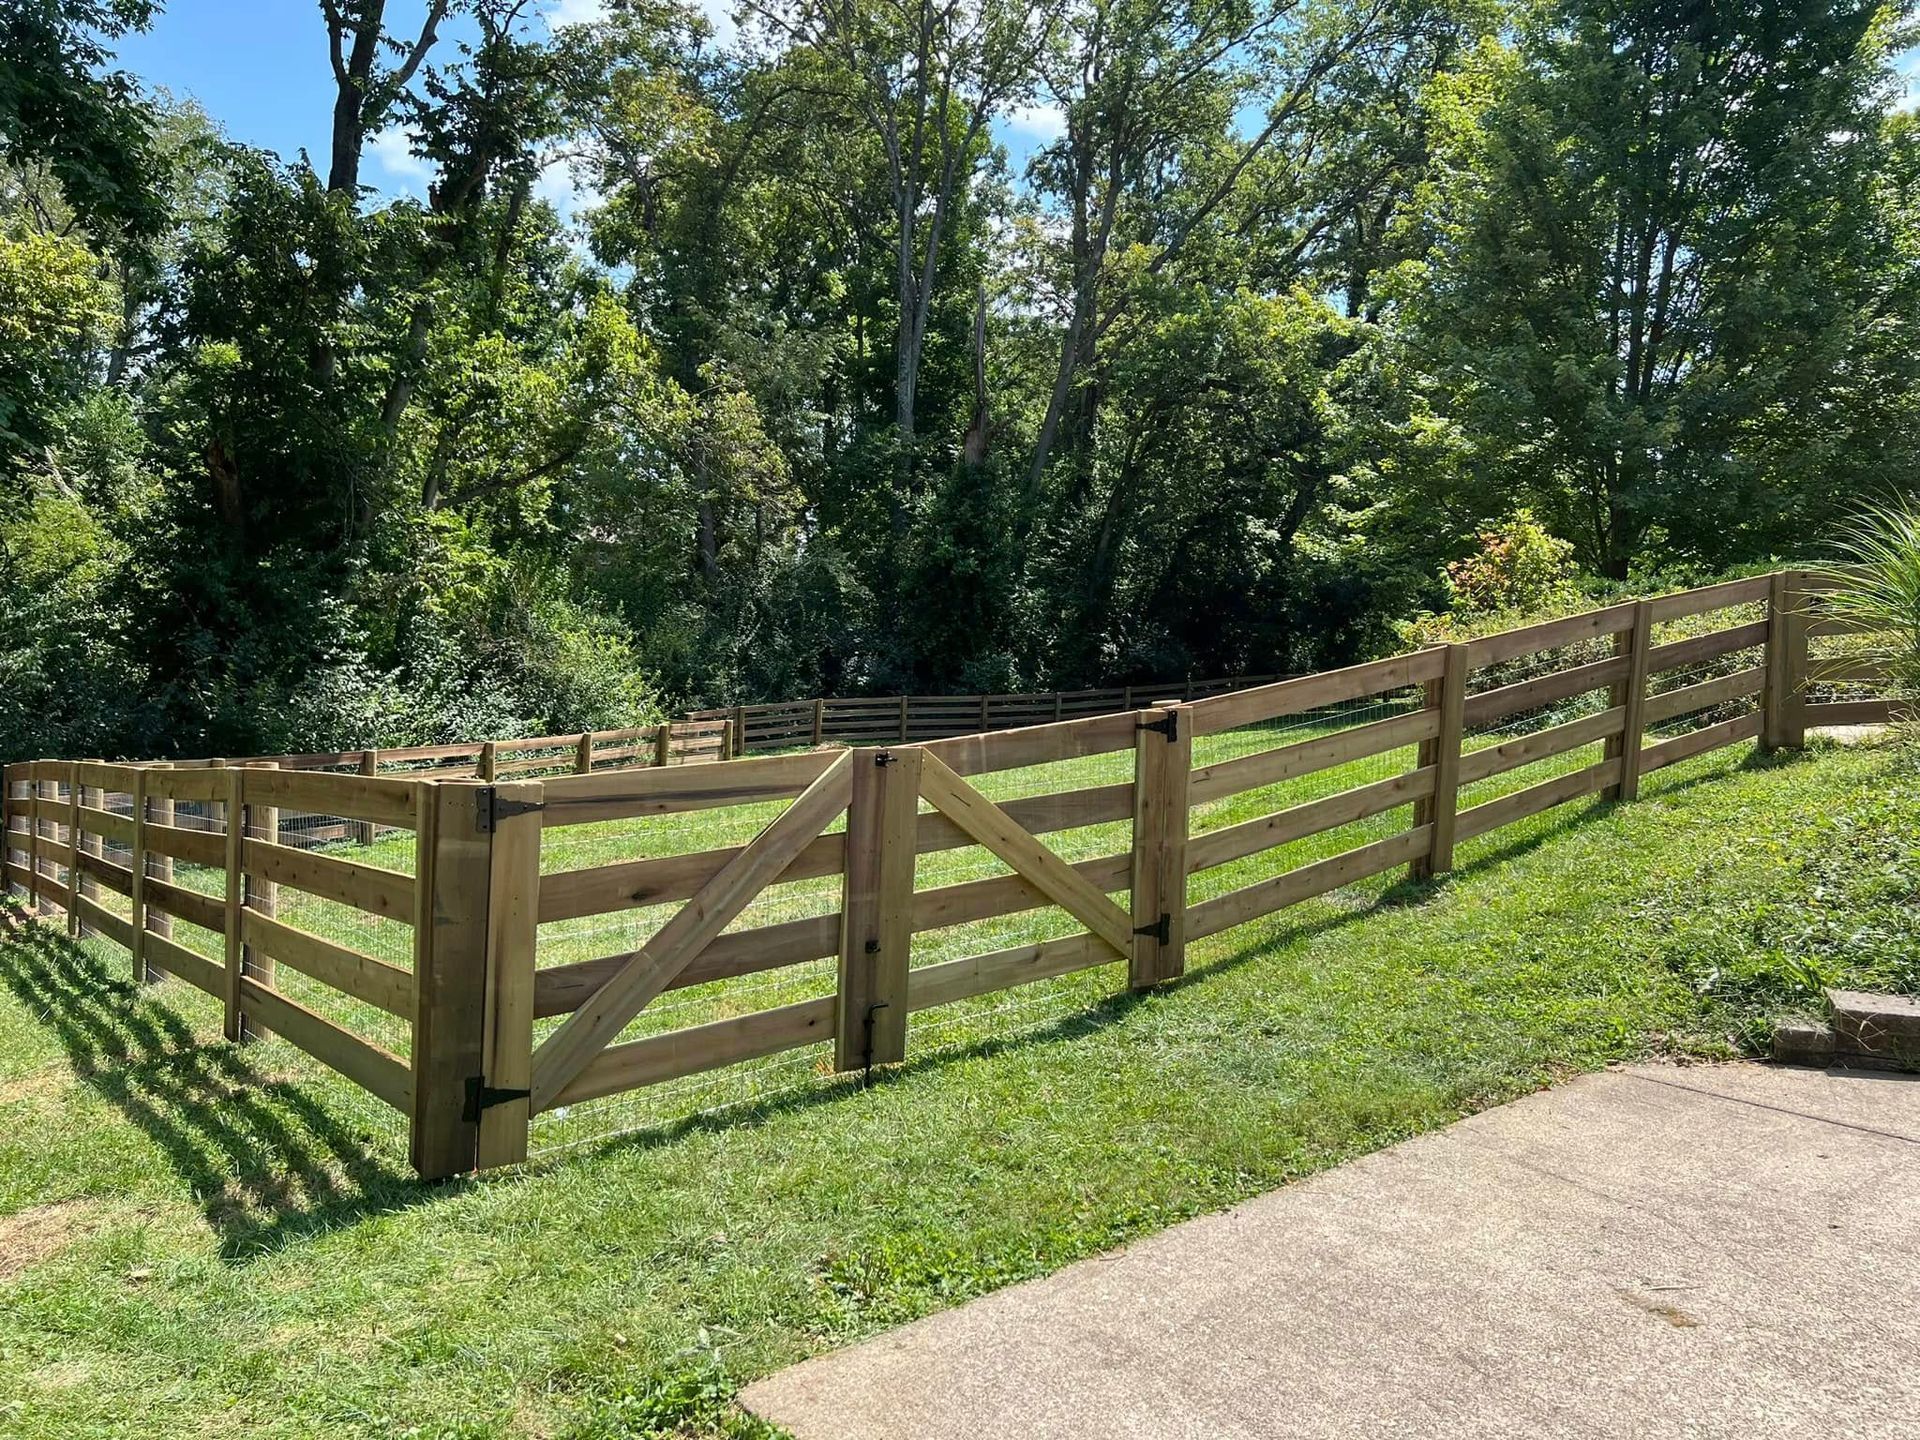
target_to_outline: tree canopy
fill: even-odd
[[[235,143],[213,118],[117,70],[115,42],[157,18],[144,0],[21,0],[0,17],[0,643],[7,754],[222,754],[559,731],[647,718],[666,707],[824,693],[1041,688],[1339,664],[1392,644],[1396,619],[1473,601],[1490,536],[1606,580],[1705,574],[1793,554],[1864,502],[1913,493],[1920,442],[1920,138],[1897,72],[1912,39],[1905,5],[1565,0],[745,0],[728,40],[680,0],[613,0],[590,22],[558,26],[531,0],[425,0],[400,25],[383,0],[321,0],[311,55],[332,79],[327,153],[289,159]],[[431,178],[417,197],[369,184],[370,147],[401,137]]]

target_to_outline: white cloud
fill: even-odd
[[[395,188],[416,192],[423,189],[431,174],[431,166],[412,151],[413,133],[403,127],[392,126],[376,133],[368,142],[367,154],[382,174],[395,183]]]
[[[1056,105],[1034,104],[1013,107],[1005,116],[1005,125],[1013,132],[1043,145],[1065,135],[1066,118],[1063,110]]]
[[[582,184],[576,177],[572,163],[565,158],[551,158],[544,163],[533,187],[533,196],[552,205],[564,223],[571,223],[581,210],[594,208],[603,202],[603,196],[591,186]]]

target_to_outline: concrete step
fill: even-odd
[[[1865,1068],[1920,1071],[1920,1001],[1910,997],[1830,989],[1825,993],[1831,1017],[1827,1024],[1783,1020],[1775,1025],[1772,1040],[1772,1058],[1781,1063],[1820,1066],[1838,1065]]]

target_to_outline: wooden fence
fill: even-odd
[[[907,743],[1017,728],[1126,711],[1171,700],[1187,701],[1270,683],[1290,677],[1263,675],[1069,691],[973,695],[821,698],[691,711],[689,722],[730,722],[735,754],[837,742],[847,744]]]
[[[1847,629],[1820,614],[1821,580],[1787,571],[1607,608],[1317,675],[1115,713],[903,745],[812,750],[716,765],[622,768],[504,779],[522,741],[493,746],[492,780],[201,764],[193,767],[37,760],[5,773],[6,878],[37,910],[128,950],[136,978],[169,973],[221,1000],[229,1039],[274,1032],[410,1117],[413,1165],[429,1178],[522,1160],[542,1116],[640,1087],[818,1043],[841,1072],[902,1061],[916,1013],[1111,962],[1138,988],[1181,975],[1188,943],[1401,866],[1420,877],[1449,871],[1458,845],[1589,795],[1632,800],[1647,773],[1727,744],[1798,747],[1809,726],[1887,721],[1898,702],[1857,695],[1883,678],[1870,652],[1818,655],[1812,641]],[[1068,932],[968,949],[969,926],[1048,911]],[[816,991],[767,1007],[741,979],[812,966]],[[320,850],[287,843],[286,813],[337,821],[344,839]],[[341,915],[371,917],[390,933],[378,954]],[[991,874],[943,870],[964,853],[991,857]],[[1278,859],[1308,841],[1321,847],[1303,864]]]
[[[171,762],[191,766],[272,766],[289,770],[345,772],[369,776],[398,775],[416,779],[468,777],[489,780],[558,773],[588,773],[609,768],[696,763],[730,758],[735,752],[731,721],[725,715],[640,727],[564,735],[406,747],[371,748],[336,752]]]

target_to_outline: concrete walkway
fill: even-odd
[[[1920,1437],[1920,1079],[1742,1066],[1637,1067],[1582,1078],[1062,1271],[770,1377],[745,1391],[745,1406],[806,1440],[1169,1440],[1253,1437],[1873,1437]]]

